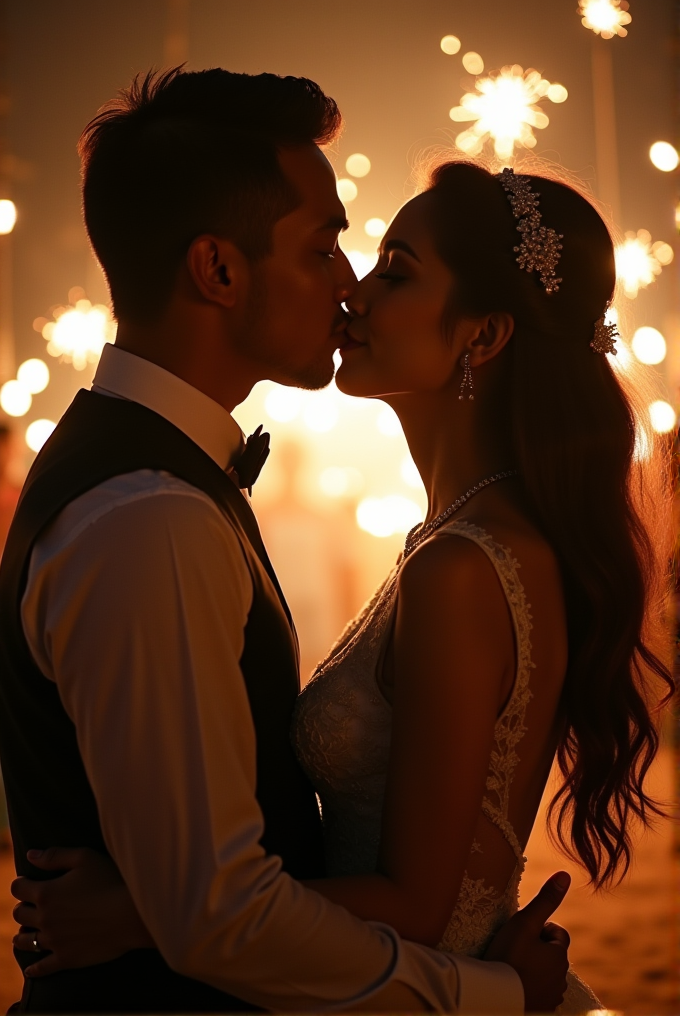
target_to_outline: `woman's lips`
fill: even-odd
[[[343,353],[353,349],[360,348],[364,346],[365,344],[357,341],[350,336],[346,336],[346,340],[339,348],[340,352]]]

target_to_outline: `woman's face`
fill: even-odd
[[[408,202],[395,217],[381,243],[379,260],[375,269],[359,283],[347,305],[353,318],[347,330],[347,341],[340,349],[342,363],[336,374],[336,384],[341,391],[354,396],[379,397],[400,393],[425,393],[439,390],[450,383],[461,353],[443,336],[442,321],[454,282],[453,275],[435,251],[427,213],[432,196],[423,194]]]

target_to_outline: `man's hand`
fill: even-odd
[[[547,921],[563,900],[571,882],[567,872],[558,872],[545,883],[536,897],[505,924],[494,937],[484,955],[484,959],[505,962],[516,970],[524,986],[526,1012],[553,1012],[562,1001],[566,988],[566,976],[569,965],[568,956],[569,936],[566,930]]]
[[[21,927],[13,941],[16,949],[44,954],[24,971],[28,977],[39,977],[67,968],[77,968],[109,961],[134,948],[152,948],[154,944],[140,918],[117,868],[110,858],[86,848],[49,848],[43,851],[28,851],[28,858],[34,866],[46,871],[62,872],[61,876],[47,881],[36,881],[23,877],[17,878],[11,885],[12,895],[20,901],[14,908],[14,919]]]

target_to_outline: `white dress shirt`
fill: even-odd
[[[265,855],[259,843],[264,821],[256,799],[255,733],[239,662],[252,595],[251,580],[236,533],[226,516],[205,493],[167,473],[141,470],[103,482],[68,505],[34,545],[21,615],[31,653],[45,677],[56,683],[64,708],[76,727],[80,752],[99,807],[104,839],[159,950],[174,970],[265,1008],[283,1010],[339,1010],[366,999],[394,978],[418,993],[426,1007],[441,1012],[523,1012],[523,991],[517,974],[508,966],[449,956],[401,939],[389,927],[361,921],[283,873],[279,858]],[[228,412],[201,392],[155,364],[107,344],[95,376],[93,391],[141,403],[173,423],[224,468],[242,447],[242,432]]]

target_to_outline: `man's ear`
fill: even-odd
[[[469,353],[471,367],[478,366],[494,358],[506,345],[514,333],[514,320],[511,314],[504,312],[494,312],[474,322],[474,334],[469,337],[465,351]]]
[[[243,300],[250,281],[251,271],[250,264],[244,254],[232,241],[212,236],[206,235],[195,238],[187,252],[186,261],[188,271],[193,282],[203,299],[226,308],[234,308]]]

